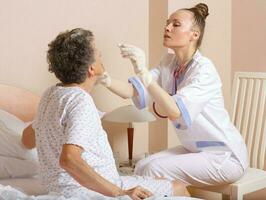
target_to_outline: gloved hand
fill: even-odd
[[[103,71],[105,72],[100,76],[99,77],[97,81],[97,85],[99,83],[108,88],[109,87],[111,86],[111,81],[112,83],[111,78],[107,71]]]
[[[124,58],[129,58],[131,61],[134,67],[134,72],[138,75],[145,86],[148,87],[149,85],[152,81],[152,76],[146,67],[146,60],[145,53],[139,48],[132,45],[123,44],[119,44],[118,47],[120,48],[121,54]]]

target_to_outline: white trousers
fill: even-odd
[[[188,185],[201,186],[213,185],[217,185],[235,182],[237,180],[245,173],[239,161],[233,156],[231,152],[206,152],[192,153],[187,150],[183,146],[179,146],[174,148],[163,151],[152,155],[144,159],[139,161],[136,165],[134,173],[141,176],[162,177],[171,180],[179,180],[183,182]]]

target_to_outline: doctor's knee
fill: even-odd
[[[143,170],[145,167],[146,163],[144,162],[142,161],[144,160],[141,160],[137,162],[134,169],[134,174],[136,175],[140,175],[141,176],[143,172]]]
[[[146,176],[157,177],[161,177],[163,170],[161,168],[160,161],[156,160],[154,160],[150,162],[144,166],[142,170],[142,174]]]
[[[149,157],[147,158],[145,158],[137,162],[134,170],[134,174],[142,176],[145,175],[144,173],[147,168],[149,168],[150,163],[152,163],[152,159],[151,161]]]

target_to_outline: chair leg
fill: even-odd
[[[232,200],[243,200],[243,193],[239,192],[236,188],[235,191],[233,187],[232,191],[232,195],[230,196],[232,196]]]
[[[233,199],[229,197],[232,197],[230,195],[222,194],[222,200],[231,200]]]
[[[243,200],[243,196],[244,195],[235,193],[231,195],[222,194],[222,200]]]
[[[231,190],[231,192],[232,200],[243,200],[243,195],[244,197],[245,191],[244,193],[242,188],[242,190],[238,187],[237,186],[235,187],[233,186]]]

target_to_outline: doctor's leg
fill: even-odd
[[[146,158],[142,159],[143,160],[138,161],[135,167],[134,172],[135,175],[143,175],[143,171],[149,163],[156,159],[165,157],[178,155],[181,154],[189,153],[188,149],[187,151],[183,146],[179,146],[159,152],[151,155]]]
[[[147,163],[143,169],[141,174],[142,176],[159,177],[165,178],[169,180],[178,180],[188,185],[203,186],[225,184],[233,182],[239,179],[244,173],[244,171],[240,164],[235,157],[227,152],[212,153],[208,152],[201,152],[197,153],[191,153],[176,155],[172,155],[161,157],[154,159]]]

